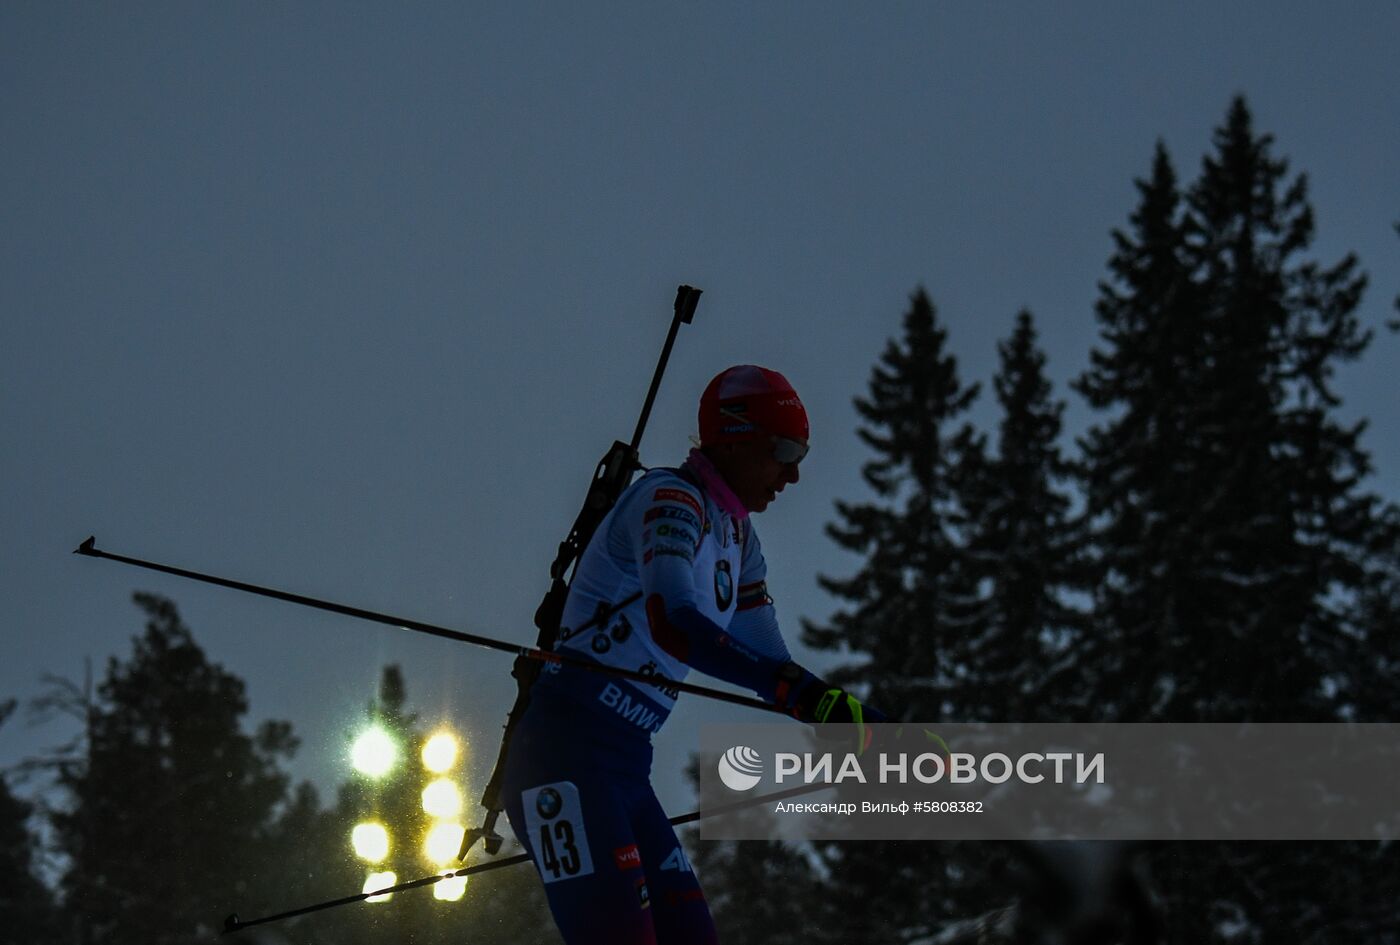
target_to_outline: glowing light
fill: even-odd
[[[359,736],[352,745],[351,754],[352,765],[358,771],[370,777],[382,777],[393,767],[398,755],[398,748],[390,736],[381,728],[376,726],[368,729]]]
[[[456,784],[444,777],[430,783],[422,792],[422,806],[425,812],[434,817],[442,819],[454,819],[460,814],[462,807],[462,795]]]
[[[352,846],[357,856],[370,863],[379,863],[389,854],[389,836],[383,825],[371,822],[364,822],[353,828],[351,836]]]
[[[467,876],[460,876],[442,880],[434,885],[434,897],[439,900],[453,902],[458,901],[463,897],[468,880]]]
[[[431,772],[439,774],[446,773],[456,764],[459,752],[458,740],[449,732],[441,732],[432,736],[423,747],[421,755],[424,766]]]
[[[465,829],[459,823],[443,822],[433,826],[426,835],[423,848],[426,859],[432,864],[442,866],[456,862]]]
[[[396,873],[391,871],[370,873],[365,882],[362,892],[366,893],[395,885],[397,881]],[[373,903],[387,901],[392,898],[392,893],[368,897],[365,901]]]

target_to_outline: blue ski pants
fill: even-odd
[[[567,945],[716,945],[716,931],[700,885],[676,836],[649,783],[651,745],[643,736],[589,723],[596,718],[557,710],[548,699],[533,700],[512,736],[503,788],[506,812],[517,837],[531,855],[544,886],[554,919]]]

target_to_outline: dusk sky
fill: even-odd
[[[649,466],[683,459],[700,389],[723,366],[750,361],[785,372],[806,402],[814,432],[800,482],[759,518],[773,594],[795,654],[820,669],[835,658],[796,646],[799,616],[823,620],[834,608],[815,576],[848,576],[859,564],[823,535],[836,499],[867,500],[852,402],[920,284],[935,300],[965,378],[985,385],[973,419],[989,431],[998,416],[988,384],[1018,309],[1034,313],[1057,396],[1068,401],[1066,450],[1090,418],[1067,384],[1088,365],[1097,284],[1160,138],[1189,183],[1234,94],[1244,94],[1277,153],[1309,176],[1319,235],[1309,255],[1328,265],[1353,250],[1371,279],[1360,317],[1377,335],[1366,357],[1337,376],[1344,418],[1370,417],[1371,489],[1400,500],[1400,404],[1395,383],[1400,337],[1384,328],[1400,286],[1400,3],[652,3],[3,3],[0,12],[0,611],[4,638],[0,699],[38,696],[44,673],[81,679],[87,658],[98,676],[142,628],[133,589],[171,596],[209,656],[247,681],[253,720],[287,718],[304,743],[292,770],[329,793],[348,770],[344,751],[386,663],[402,664],[414,707],[469,734],[475,761],[469,793],[480,794],[513,693],[508,656],[71,555],[89,533],[106,549],[527,643],[556,545],[569,528],[597,459],[634,427],[681,281],[704,289],[695,323],[682,330],[641,451]],[[705,722],[749,720],[744,710],[685,697],[657,741],[655,780],[664,805],[678,814],[692,805],[680,774]],[[67,720],[31,727],[21,714],[0,728],[0,769],[59,744],[76,731]]]

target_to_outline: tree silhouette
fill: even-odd
[[[878,499],[870,503],[836,502],[840,522],[829,525],[826,532],[840,546],[866,558],[856,575],[846,579],[819,577],[821,587],[852,606],[833,615],[828,627],[804,621],[804,641],[813,648],[859,653],[865,661],[832,672],[833,682],[866,684],[873,702],[913,718],[928,719],[963,713],[960,659],[970,624],[980,618],[975,570],[966,552],[964,483],[968,470],[980,464],[983,442],[966,422],[958,422],[978,394],[977,385],[962,385],[955,358],[945,350],[947,335],[925,290],[917,290],[904,317],[902,338],[890,341],[870,377],[869,394],[854,401],[864,423],[857,435],[878,455],[863,466],[861,474]]]
[[[1083,653],[1100,718],[1128,721],[1329,721],[1375,709],[1372,665],[1378,629],[1360,616],[1383,540],[1377,500],[1359,488],[1371,465],[1359,442],[1364,423],[1341,424],[1332,380],[1338,366],[1361,356],[1370,339],[1355,315],[1366,282],[1351,255],[1327,267],[1305,257],[1315,232],[1305,176],[1292,176],[1267,134],[1257,134],[1244,99],[1234,100],[1196,179],[1183,196],[1165,150],[1159,145],[1128,233],[1115,233],[1116,249],[1097,309],[1104,338],[1077,387],[1104,418],[1083,438],[1086,492],[1099,568],[1094,627]],[[1171,940],[1352,940],[1319,901],[1356,902],[1379,889],[1367,876],[1386,871],[1395,854],[1362,845],[1222,844],[1158,847],[1152,865],[1167,903]]]
[[[861,470],[876,497],[872,503],[837,502],[838,522],[828,526],[828,534],[842,547],[863,556],[864,562],[851,579],[819,578],[820,585],[850,606],[833,615],[827,627],[804,621],[804,642],[818,649],[839,650],[855,659],[830,674],[833,680],[867,690],[873,704],[900,717],[919,721],[967,717],[986,708],[976,680],[977,648],[992,615],[978,586],[984,573],[970,546],[976,529],[968,510],[979,499],[986,467],[984,441],[963,418],[978,393],[978,385],[964,385],[930,297],[919,288],[903,318],[900,338],[889,342],[870,376],[868,395],[854,401],[863,423],[857,434],[876,454]],[[1000,903],[1001,894],[981,882],[1001,854],[983,845],[907,842],[827,844],[820,846],[820,870],[828,879],[826,892],[809,909],[828,941],[894,941],[938,918],[965,915]]]
[[[1074,471],[1058,449],[1064,403],[1054,401],[1030,312],[1020,312],[1011,336],[999,344],[1000,368],[992,382],[1002,411],[995,453],[962,488],[967,498],[969,549],[982,590],[978,635],[964,638],[966,677],[959,703],[966,707],[964,720],[1009,721],[1063,721],[1089,714],[1083,703],[1084,667],[1077,657],[1086,635],[1087,615],[1071,606],[1071,599],[1088,591],[1089,576],[1083,529],[1071,513],[1071,500],[1066,488]]]
[[[243,733],[239,721],[248,709],[242,681],[207,660],[169,600],[140,592],[133,597],[148,619],[129,660],[111,659],[88,716],[85,752],[61,768],[58,779],[72,803],[51,816],[59,849],[69,864],[61,885],[67,910],[78,918],[80,942],[174,943],[213,933],[231,900],[244,898],[254,907],[265,904],[270,824],[288,783],[276,764],[296,748],[288,724],[269,721],[254,736]]]
[[[0,924],[0,945],[22,945],[53,940],[58,934],[58,916],[52,892],[35,874],[38,840],[29,827],[33,806],[13,794],[6,779],[0,776],[0,915],[5,917]],[[0,703],[0,727],[14,711],[16,704],[13,699]]]

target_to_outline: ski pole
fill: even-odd
[[[275,599],[295,604],[509,653],[532,661],[575,667],[588,671],[651,685],[660,685],[682,692],[779,714],[786,714],[783,710],[760,699],[705,686],[676,681],[632,670],[604,665],[582,658],[520,645],[515,643],[297,594],[104,551],[95,547],[95,537],[90,536],[73,553],[115,561],[133,566]],[[640,597],[639,592],[578,628],[587,629]]]
[[[503,859],[433,875],[382,888],[309,905],[275,914],[243,921],[234,912],[224,919],[224,935],[252,927],[364,901],[370,898],[425,887],[447,879],[470,876],[520,864],[531,859],[527,852]],[[698,810],[670,818],[669,823],[676,827],[702,819],[765,803],[835,787],[832,783],[809,784],[733,802],[703,812]]]

